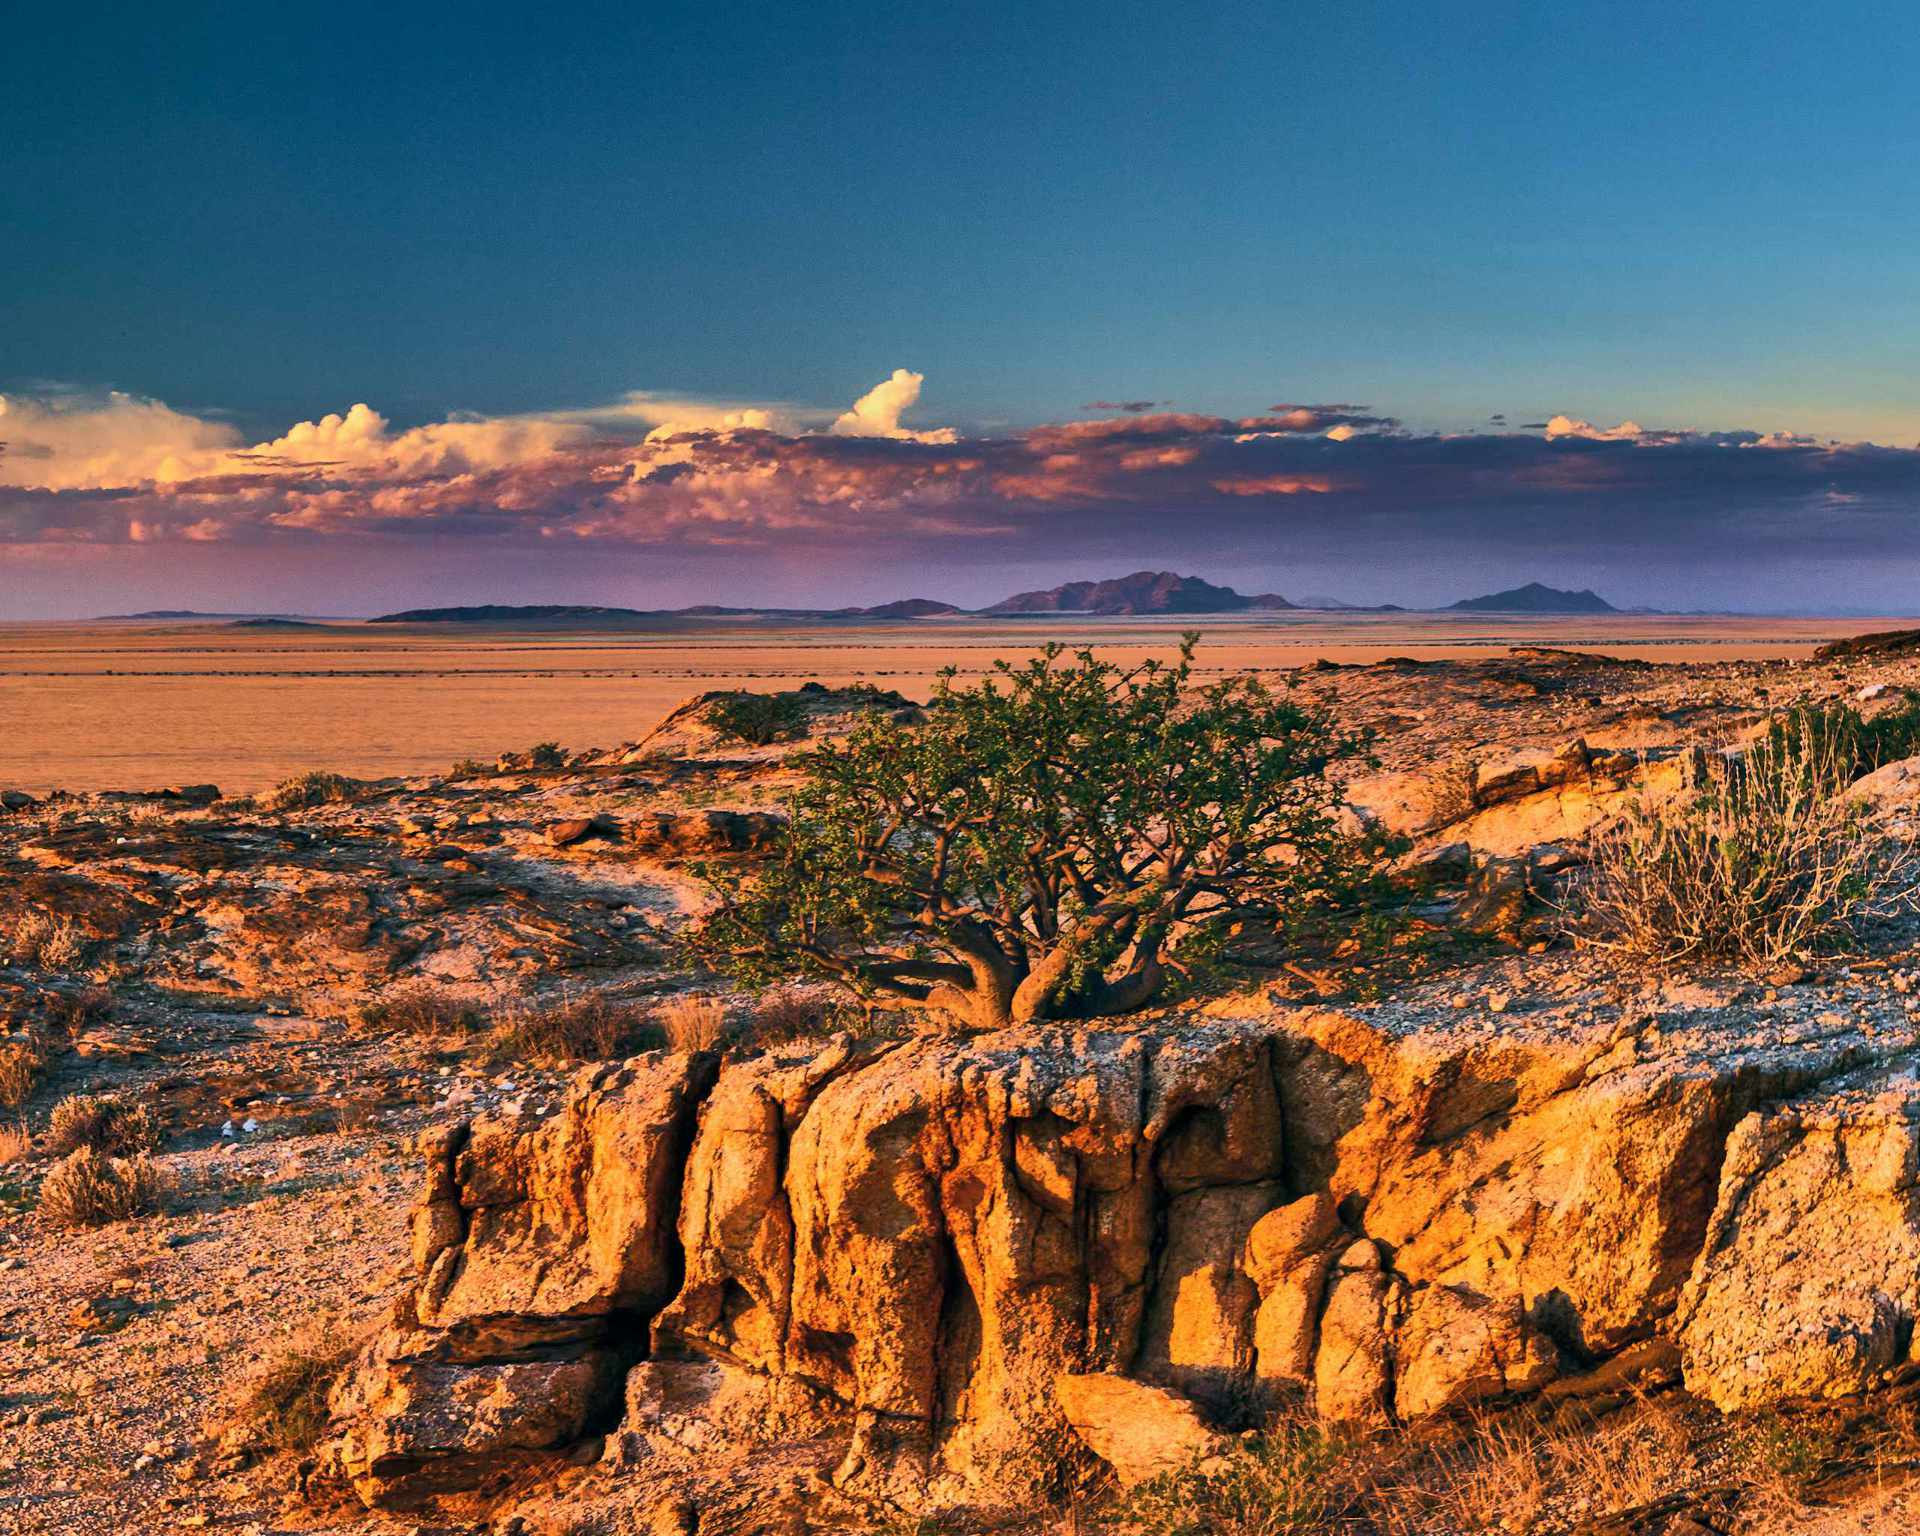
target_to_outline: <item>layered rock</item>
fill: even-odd
[[[1396,1021],[1256,1005],[1144,1025],[786,1049],[737,1063],[653,1057],[590,1075],[555,1120],[482,1123],[431,1150],[432,1175],[417,1220],[420,1279],[390,1332],[335,1394],[335,1459],[371,1502],[394,1503],[471,1480],[493,1459],[534,1454],[613,1427],[619,1378],[634,1365],[620,1442],[643,1469],[705,1442],[748,1457],[807,1436],[841,1490],[917,1509],[1031,1500],[1079,1475],[1088,1445],[1136,1471],[1153,1464],[1121,1421],[1127,1401],[1219,1407],[1258,1387],[1301,1390],[1329,1417],[1408,1420],[1683,1354],[1689,1384],[1728,1405],[1871,1386],[1907,1356],[1920,1289],[1911,1038],[1833,1024],[1757,1037],[1749,1014],[1711,1008],[1671,1017]]]

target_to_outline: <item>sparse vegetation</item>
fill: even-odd
[[[316,1325],[301,1329],[240,1382],[220,1416],[219,1437],[223,1443],[268,1451],[303,1455],[319,1443],[328,1423],[327,1398],[333,1383],[353,1357],[358,1342],[351,1333],[343,1335],[337,1327]]]
[[[29,1031],[0,1040],[0,1108],[17,1109],[29,1099],[49,1059],[50,1051],[45,1035],[36,1030]]]
[[[735,741],[762,746],[806,736],[808,727],[808,713],[802,701],[793,693],[767,694],[743,691],[715,701],[707,710],[707,719],[723,741]]]
[[[312,770],[285,781],[262,798],[262,807],[271,812],[315,808],[329,804],[351,801],[366,791],[367,786],[364,782],[330,771]]]
[[[1358,1502],[1360,1489],[1349,1447],[1316,1422],[1290,1418],[1234,1446],[1227,1453],[1177,1474],[1162,1475],[1132,1490],[1121,1508],[1121,1527],[1142,1536],[1273,1536],[1331,1530]]]
[[[1744,756],[1709,757],[1701,784],[1683,797],[1637,807],[1597,838],[1574,924],[1576,933],[1647,963],[1739,962],[1754,965],[1773,964],[1851,939],[1859,923],[1898,910],[1912,898],[1909,849],[1873,833],[1863,810],[1845,797],[1858,765],[1853,739],[1828,716],[1803,713],[1754,744]]]
[[[557,742],[548,741],[537,744],[530,749],[528,756],[529,766],[536,770],[556,770],[566,766],[567,754]]]
[[[0,1167],[26,1161],[33,1153],[33,1140],[27,1124],[22,1120],[0,1125]]]
[[[384,995],[361,1006],[357,1015],[359,1022],[371,1028],[386,1029],[430,1040],[467,1039],[482,1029],[486,1022],[484,1012],[476,1002],[422,980],[390,987]]]
[[[160,1139],[160,1122],[150,1106],[117,1096],[73,1095],[59,1101],[52,1111],[47,1137],[48,1151],[55,1156],[64,1156],[83,1146],[117,1158],[153,1151]]]
[[[70,916],[35,910],[24,913],[15,924],[9,940],[9,953],[17,963],[37,965],[49,971],[68,971],[77,964],[84,952],[85,940],[81,931]]]
[[[492,1060],[558,1063],[615,1059],[633,1054],[658,1041],[659,1033],[645,1010],[635,1004],[618,1002],[599,994],[588,994],[545,1004],[523,1004],[509,1008],[495,1023],[487,1039],[487,1051]]]
[[[1192,689],[1194,636],[1186,637],[1178,661],[1121,669],[1084,651],[1068,662],[1057,645],[1021,667],[1001,662],[984,682],[962,687],[946,672],[920,727],[870,715],[847,740],[806,754],[787,829],[769,866],[751,874],[708,869],[722,903],[692,937],[696,952],[758,983],[802,971],[984,1029],[1036,1019],[1127,1013],[1159,995],[1181,963],[1235,916],[1254,912],[1282,932],[1348,900],[1367,866],[1361,845],[1336,825],[1341,795],[1326,770],[1367,750],[1366,740],[1247,676]]]
[[[756,1000],[749,1029],[753,1043],[765,1046],[818,1038],[838,1026],[840,1010],[816,987],[787,985],[770,989]]]
[[[161,1168],[144,1155],[125,1159],[109,1157],[89,1146],[82,1145],[54,1166],[40,1186],[39,1213],[52,1225],[77,1228],[95,1227],[154,1213],[162,1208],[170,1190],[170,1182]]]
[[[1846,703],[1800,707],[1787,711],[1770,723],[1766,740],[1773,750],[1784,755],[1806,752],[1833,759],[1836,771],[1851,780],[1883,766],[1920,754],[1920,693],[1910,689],[1904,692],[1900,702],[1868,718]]]
[[[686,994],[670,999],[660,1007],[658,1018],[670,1048],[678,1052],[688,1053],[715,1049],[724,1041],[727,1031],[727,1020],[724,1006],[715,997]]]

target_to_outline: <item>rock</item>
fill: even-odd
[[[1474,869],[1468,880],[1465,897],[1454,910],[1453,921],[1468,932],[1511,938],[1517,934],[1527,914],[1530,897],[1530,884],[1527,865],[1523,859],[1490,857]]]
[[[1679,1306],[1677,1321],[1686,1387],[1726,1411],[1748,1409],[1786,1397],[1845,1396],[1865,1390],[1899,1362],[1920,1301],[1920,1109],[1910,1072],[1896,1077],[1877,1072],[1791,1103],[1756,1111],[1739,1122],[1728,1139],[1712,1219]]]
[[[204,783],[172,786],[167,787],[160,792],[162,798],[198,805],[210,804],[222,798],[218,785]]]
[[[590,839],[619,840],[620,826],[607,816],[597,816],[564,820],[549,825],[546,832],[548,842],[556,847],[569,847]]]
[[[418,1277],[392,1328],[336,1392],[330,1453],[368,1501],[385,1505],[486,1483],[500,1460],[592,1452],[611,1361],[646,1356],[627,1376],[626,1418],[602,1457],[661,1466],[826,1435],[841,1456],[835,1494],[926,1512],[1021,1498],[1105,1434],[1117,1464],[1145,1465],[1119,1442],[1133,1404],[1186,1454],[1198,1448],[1189,1400],[1297,1382],[1329,1419],[1411,1420],[1546,1387],[1565,1369],[1630,1378],[1672,1366],[1645,1353],[1672,1331],[1701,1390],[1742,1402],[1861,1389],[1889,1367],[1920,1299],[1914,1264],[1914,1083],[1902,1045],[1835,1022],[1785,1040],[1717,997],[1672,1001],[1658,1022],[1542,1011],[1348,1014],[1241,999],[1125,1025],[786,1046],[734,1063],[655,1056],[583,1072],[552,1120],[496,1119],[432,1138],[414,1231]],[[517,1366],[574,1366],[547,1386]]]
[[[1886,764],[1855,781],[1848,791],[1849,798],[1857,802],[1876,819],[1910,819],[1920,805],[1920,756]]]
[[[1182,1472],[1227,1448],[1226,1438],[1205,1427],[1192,1403],[1170,1391],[1110,1373],[1066,1374],[1056,1378],[1054,1395],[1063,1416],[1089,1448],[1112,1467],[1121,1487],[1131,1487],[1160,1475]]]
[[[23,791],[10,789],[0,790],[0,811],[12,812],[30,809],[39,803],[34,797]]]
[[[771,846],[784,824],[784,819],[771,813],[719,810],[683,812],[649,812],[637,818],[629,827],[629,842],[641,852],[659,856],[690,856],[758,851]]]
[[[1395,1298],[1395,1282],[1382,1270],[1376,1245],[1362,1241],[1342,1255],[1332,1277],[1320,1322],[1313,1377],[1315,1408],[1323,1417],[1335,1420],[1375,1420],[1385,1416],[1389,1378],[1389,1308]]]
[[[1345,1239],[1332,1197],[1322,1191],[1269,1212],[1256,1223],[1247,1240],[1246,1268],[1261,1298],[1255,1318],[1253,1341],[1257,1376],[1264,1383],[1304,1386],[1311,1383],[1317,1337],[1317,1324],[1327,1276]]]

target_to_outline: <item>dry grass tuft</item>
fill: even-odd
[[[160,1138],[160,1122],[152,1107],[117,1096],[73,1095],[60,1101],[53,1108],[48,1133],[48,1150],[55,1156],[64,1156],[82,1146],[115,1157],[125,1157],[155,1150]]]
[[[211,1426],[223,1446],[303,1455],[318,1445],[328,1423],[327,1399],[330,1389],[358,1348],[358,1337],[331,1324],[312,1324],[298,1332],[240,1381],[216,1415],[217,1424]]]
[[[313,770],[286,780],[260,799],[260,804],[270,812],[313,808],[352,800],[364,792],[368,786],[363,782],[331,771]]]
[[[423,981],[391,987],[383,996],[360,1007],[356,1016],[362,1024],[431,1040],[468,1039],[485,1025],[484,1013],[475,1002]]]
[[[82,1146],[56,1165],[42,1182],[39,1198],[40,1215],[55,1226],[76,1228],[95,1227],[156,1213],[162,1208],[172,1186],[165,1173],[146,1156],[124,1159],[109,1158],[90,1147]]]
[[[775,1045],[819,1038],[835,1029],[840,1014],[833,1001],[821,989],[789,985],[768,990],[756,1003],[750,1025],[752,1042],[761,1045]]]
[[[50,1053],[46,1038],[39,1031],[30,1030],[26,1033],[0,1040],[0,1108],[17,1109],[27,1102],[48,1062]]]
[[[644,1010],[635,1004],[615,1001],[599,994],[589,994],[543,1005],[523,1004],[509,1009],[495,1024],[487,1040],[487,1052],[493,1060],[559,1063],[616,1059],[641,1051],[658,1032]]]
[[[33,1155],[33,1140],[26,1122],[19,1121],[9,1124],[0,1124],[0,1167],[27,1161]]]
[[[687,1053],[716,1049],[723,1041],[728,1030],[725,1009],[715,997],[684,994],[669,1000],[660,1007],[658,1018],[671,1050]]]
[[[73,969],[85,951],[85,938],[72,919],[64,915],[57,917],[45,912],[32,911],[22,915],[17,921],[9,938],[9,953],[17,963],[37,965],[46,970],[63,971]]]
[[[1912,855],[1908,847],[1873,834],[1861,809],[1846,797],[1856,764],[1838,737],[1803,720],[1796,730],[1778,729],[1739,758],[1711,758],[1702,784],[1687,798],[1639,807],[1596,840],[1575,931],[1590,941],[1659,966],[1714,961],[1767,966],[1851,939],[1859,923],[1897,911],[1912,901]]]

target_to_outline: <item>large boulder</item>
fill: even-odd
[[[497,1461],[555,1454],[572,1438],[616,1429],[643,1473],[725,1443],[736,1463],[799,1444],[841,1496],[925,1511],[1021,1502],[1083,1473],[1090,1448],[1131,1479],[1165,1466],[1141,1450],[1140,1424],[1157,1423],[1183,1456],[1212,1444],[1208,1416],[1264,1387],[1301,1390],[1329,1417],[1412,1421],[1498,1398],[1671,1364],[1677,1338],[1690,1384],[1727,1404],[1868,1388],[1904,1356],[1920,1296],[1910,1038],[1833,1023],[1756,1032],[1751,1014],[1709,1002],[1667,1016],[1567,1010],[1536,1017],[1285,1009],[1253,997],[1141,1025],[787,1046],[746,1061],[653,1057],[588,1073],[552,1122],[487,1121],[435,1141],[415,1228],[418,1279],[393,1328],[335,1394],[334,1456],[370,1503],[391,1504],[485,1483]]]

